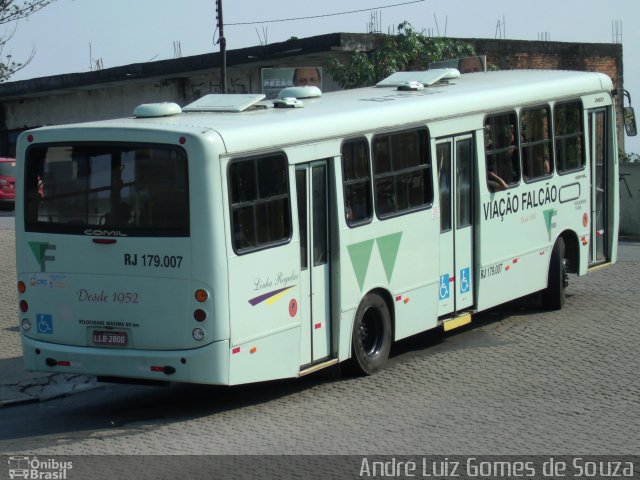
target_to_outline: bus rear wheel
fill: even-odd
[[[383,368],[387,361],[391,344],[391,320],[389,310],[383,298],[376,294],[369,294],[362,301],[357,309],[353,327],[352,336],[353,366],[357,372],[367,375],[371,375]]]
[[[564,239],[561,237],[557,239],[552,252],[549,270],[547,288],[542,291],[542,302],[544,307],[551,310],[560,310],[563,306],[565,302],[565,290],[568,285],[568,277],[566,264]]]

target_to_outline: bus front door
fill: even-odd
[[[607,170],[608,166],[607,123],[607,110],[603,108],[589,110],[588,119],[588,128],[590,147],[591,211],[591,232],[590,265],[606,262],[609,256],[608,245],[609,240],[608,236],[607,199]]]
[[[473,186],[474,144],[472,135],[466,135],[437,140],[436,147],[440,202],[440,215],[441,231],[439,245],[439,262],[440,266],[438,316],[446,316],[471,307],[474,303],[473,274]]]
[[[328,166],[326,161],[318,161],[296,167],[296,184],[298,215],[300,237],[301,273],[300,281],[301,289],[300,313],[301,323],[301,366],[306,367],[327,359],[331,353],[330,290],[330,262],[328,186]]]

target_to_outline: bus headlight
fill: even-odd
[[[24,318],[21,322],[21,326],[22,328],[25,332],[30,330],[31,328],[31,323],[29,319],[28,318]]]
[[[197,341],[201,341],[204,339],[205,335],[205,333],[203,329],[199,328],[195,328],[192,332],[192,334],[193,338]]]

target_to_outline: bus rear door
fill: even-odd
[[[331,353],[330,290],[330,244],[329,240],[328,169],[327,161],[323,160],[298,166],[296,170],[296,184],[301,260],[301,303],[300,307],[301,323],[301,365],[308,366],[326,360]]]

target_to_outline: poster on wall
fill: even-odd
[[[277,97],[279,91],[285,88],[293,86],[306,86],[304,85],[316,86],[322,90],[322,68],[313,66],[301,66],[299,67],[271,68],[264,68],[261,70],[262,82],[262,93],[265,94],[267,99],[272,99]]]
[[[478,56],[474,56],[429,63],[428,67],[431,71],[433,69],[450,68],[457,68],[461,74],[486,71],[486,55],[480,55]]]

